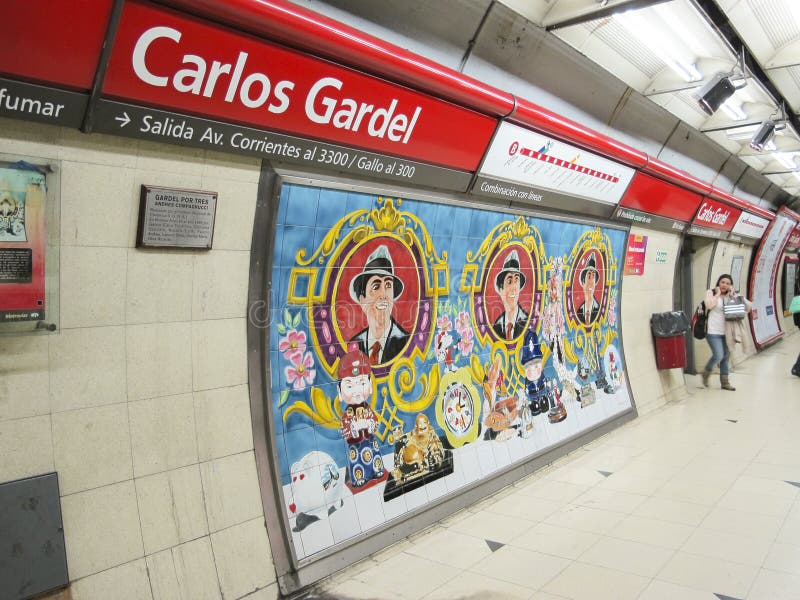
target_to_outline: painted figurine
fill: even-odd
[[[445,451],[439,438],[426,415],[421,413],[416,416],[414,429],[407,433],[403,433],[401,427],[395,428],[394,433],[396,441],[395,450],[395,467],[392,474],[395,481],[402,483],[427,474],[440,467],[445,458]]]
[[[387,478],[377,440],[374,436],[379,421],[369,403],[372,393],[371,369],[368,355],[355,348],[341,358],[338,370],[340,399],[346,405],[341,418],[341,433],[348,446],[348,486],[354,493],[362,489],[373,480],[380,481]]]
[[[614,352],[609,352],[609,377],[610,381],[611,393],[613,393],[620,385],[620,376],[616,362],[615,356]]]
[[[521,351],[520,361],[523,367],[525,375],[525,389],[532,415],[536,415],[549,411],[548,391],[545,378],[543,374],[542,353],[535,331],[528,329],[525,334],[524,342]]]
[[[578,399],[582,407],[589,406],[595,402],[595,395],[594,390],[589,379],[590,375],[590,367],[586,357],[581,357],[578,367],[576,381],[578,389]]]
[[[312,451],[305,455],[297,462],[292,465],[290,471],[292,478],[291,486],[292,498],[289,508],[290,517],[296,515],[293,531],[300,532],[314,522],[325,519],[343,505],[342,495],[344,478],[340,476],[339,468],[334,459],[326,453],[319,451]]]
[[[561,400],[562,395],[558,383],[555,379],[550,379],[548,382],[549,394],[549,404],[550,408],[548,412],[548,419],[550,423],[557,423],[567,419],[567,411]]]
[[[454,337],[447,331],[442,330],[437,334],[436,341],[436,358],[442,372],[451,371],[456,371],[457,369],[454,363],[453,352]]]
[[[504,377],[500,358],[496,357],[484,378],[483,386],[484,398],[483,413],[484,417],[483,424],[486,429],[484,436],[485,440],[506,439],[515,437],[517,433],[516,428],[518,424],[519,410],[517,398],[509,394],[504,382]]]

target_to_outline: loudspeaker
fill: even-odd
[[[765,145],[769,143],[773,136],[776,128],[775,122],[771,121],[763,121],[760,126],[751,139],[750,143],[750,147],[757,151],[762,151]]]
[[[700,108],[707,114],[711,116],[726,100],[732,96],[736,89],[727,74],[722,72],[718,72],[703,86],[699,90],[696,95]]]

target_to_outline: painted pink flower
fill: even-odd
[[[468,339],[466,336],[461,338],[458,343],[457,346],[459,350],[462,355],[466,355],[470,353],[474,345],[472,338],[472,333],[470,329],[469,333],[470,335]]]
[[[449,331],[452,327],[452,323],[450,319],[449,315],[445,314],[438,318],[437,319],[437,329],[444,331]]]
[[[469,315],[466,311],[462,311],[456,316],[455,323],[455,327],[457,332],[463,337],[466,331],[471,331],[471,325]]]
[[[279,341],[279,349],[287,359],[291,359],[290,354],[298,352],[302,355],[306,349],[306,336],[305,332],[298,332],[295,328],[288,331],[286,336]]]
[[[291,384],[294,390],[301,390],[314,383],[316,372],[314,368],[314,364],[310,351],[303,355],[296,353],[292,355],[293,365],[285,367],[285,375],[288,383]]]
[[[611,298],[609,305],[609,311],[607,317],[607,321],[608,325],[613,327],[616,322],[616,298]]]

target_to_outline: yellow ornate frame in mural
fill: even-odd
[[[376,434],[382,442],[389,436],[394,425],[402,422],[396,414],[398,409],[408,413],[424,411],[438,395],[440,374],[437,366],[428,374],[417,374],[417,365],[424,361],[432,342],[440,296],[448,295],[450,282],[447,252],[437,253],[426,227],[416,215],[398,209],[402,204],[401,198],[378,197],[379,208],[357,210],[344,216],[329,230],[318,247],[309,254],[302,248],[295,255],[296,266],[290,272],[287,303],[306,306],[313,349],[321,346],[314,322],[314,306],[324,304],[330,287],[338,285],[342,275],[333,265],[345,264],[362,245],[378,237],[394,240],[410,250],[414,259],[418,256],[422,263],[414,266],[421,274],[420,301],[427,300],[430,305],[429,321],[416,333],[424,335],[425,342],[422,347],[415,346],[407,356],[396,357],[384,378],[373,377],[372,407],[383,427]],[[284,412],[284,421],[294,412],[301,413],[318,424],[332,428],[338,427],[341,410],[335,397],[331,398],[318,388],[311,388],[311,405],[298,400]],[[331,377],[335,378],[339,362],[338,358],[333,362],[319,361]],[[344,337],[335,319],[333,325],[336,343],[342,343]],[[418,385],[420,390],[412,401],[407,398]],[[330,310],[335,311],[335,306],[331,303]]]
[[[504,221],[494,227],[484,239],[477,251],[468,252],[460,284],[459,291],[470,295],[470,307],[473,323],[477,323],[479,319],[475,312],[475,295],[484,292],[483,286],[487,271],[491,268],[490,261],[497,251],[511,245],[520,246],[529,255],[536,274],[536,280],[533,284],[533,303],[530,319],[535,319],[540,309],[541,298],[537,302],[537,293],[540,297],[547,287],[542,262],[545,256],[543,240],[538,229],[520,215],[516,219]],[[512,360],[518,361],[515,351],[510,350],[505,342],[493,339],[488,327],[483,333],[477,326],[474,333],[481,344],[490,344],[492,360],[499,355],[505,372],[510,373],[511,379],[510,383],[517,386],[521,385],[520,369],[508,370]],[[482,366],[484,371],[492,361]]]
[[[341,258],[344,262],[358,250],[361,245],[378,236],[396,240],[407,248],[416,247],[425,263],[419,266],[424,275],[421,295],[430,298],[432,310],[431,319],[435,323],[438,296],[448,294],[449,282],[448,256],[446,251],[438,254],[424,224],[413,214],[399,210],[402,203],[401,198],[379,197],[377,201],[381,208],[358,210],[346,215],[333,226],[310,256],[304,248],[297,252],[295,259],[298,266],[291,269],[287,299],[288,304],[304,305],[308,307],[309,324],[313,322],[312,306],[325,300],[324,291],[342,276],[328,266]],[[416,349],[410,358],[424,358],[430,343],[430,335],[425,350]],[[336,371],[338,361],[325,368],[332,377]],[[314,346],[320,345],[314,327],[310,327]],[[341,332],[336,330],[337,339],[342,340]],[[299,291],[304,282],[306,293]]]
[[[598,228],[586,232],[578,239],[566,261],[568,268],[563,284],[565,289],[571,288],[576,271],[575,266],[581,256],[592,250],[598,251],[602,256],[604,263],[604,289],[608,291],[611,297],[615,296],[616,291],[618,264],[614,258],[609,237]],[[587,326],[580,326],[573,329],[575,337],[565,339],[564,349],[566,358],[571,362],[575,363],[579,362],[579,351],[584,356],[592,370],[597,369],[600,355],[604,352],[606,348],[617,336],[617,327],[609,327],[604,331],[602,326],[606,320],[598,319]],[[608,316],[609,302],[603,304],[604,316]]]

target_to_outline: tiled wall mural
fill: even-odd
[[[619,335],[619,275],[625,231],[463,207],[289,184],[282,185],[272,271],[270,361],[274,433],[287,513],[298,558],[308,557],[481,480],[631,408]]]

